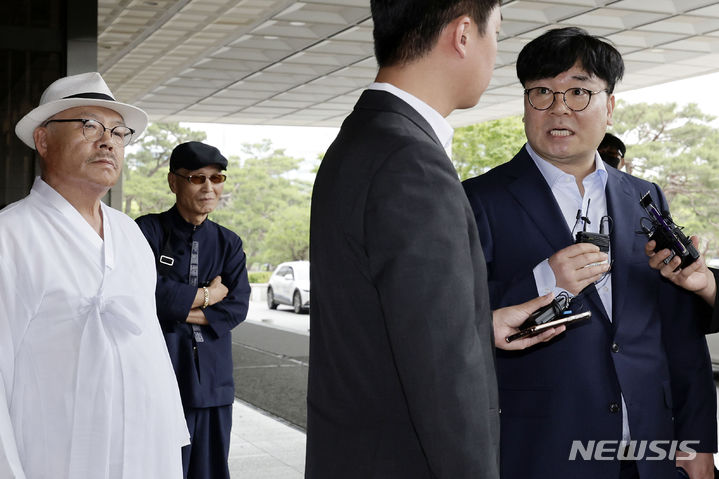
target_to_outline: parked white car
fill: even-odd
[[[276,309],[279,304],[291,305],[296,313],[300,313],[309,309],[310,293],[309,268],[310,264],[309,261],[293,261],[289,262],[281,263],[274,271],[269,280],[267,290],[267,304],[270,309]]]

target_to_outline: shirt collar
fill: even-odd
[[[413,95],[389,83],[379,82],[375,82],[368,86],[368,90],[378,90],[387,92],[392,94],[409,104],[414,109],[429,123],[443,147],[447,152],[451,147],[452,139],[454,131],[452,127],[442,115],[426,103]]]
[[[547,183],[552,188],[558,181],[567,176],[571,176],[542,158],[535,152],[529,143],[525,143],[525,148],[534,162]],[[608,180],[608,173],[599,153],[595,151],[595,171],[588,176],[596,175],[602,183],[602,187],[605,188]]]
[[[45,203],[51,206],[66,216],[75,216],[76,211],[72,205],[53,188],[48,184],[39,176],[36,177],[32,187],[31,194],[36,194]]]
[[[199,225],[195,225],[186,221],[179,212],[176,203],[167,212],[172,220],[175,227],[188,232],[193,232],[198,230],[204,227],[207,222],[208,224],[209,216]]]
[[[63,216],[68,221],[70,229],[74,229],[76,233],[82,235],[99,248],[105,248],[107,256],[107,250],[110,239],[109,216],[107,211],[107,207],[104,203],[100,202],[103,216],[103,240],[83,217],[78,210],[51,186],[38,176],[34,182],[31,191],[31,195],[34,200],[51,207],[60,212]],[[105,261],[106,265],[111,267],[113,263],[112,257],[105,257]]]

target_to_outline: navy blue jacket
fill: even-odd
[[[247,314],[250,291],[246,267],[246,258],[240,237],[231,231],[207,219],[199,227],[187,223],[174,207],[160,214],[151,214],[140,217],[136,221],[146,237],[157,260],[164,252],[166,241],[163,225],[163,217],[171,232],[170,247],[175,264],[170,267],[158,263],[158,276],[156,292],[157,312],[177,378],[184,407],[210,407],[232,404],[234,395],[231,337],[230,331],[244,320]],[[203,310],[209,326],[200,326],[204,341],[197,343],[197,358],[194,351],[192,326],[185,322],[198,288],[189,285],[189,271],[192,240],[199,241],[199,259],[198,286],[208,285],[218,274],[222,277],[222,282],[230,291],[222,301]]]
[[[699,298],[664,280],[658,272],[650,268],[644,250],[647,238],[638,232],[641,218],[646,215],[638,199],[649,190],[660,209],[667,210],[666,200],[658,186],[609,167],[606,189],[608,212],[614,222],[611,231],[613,321],[609,320],[594,285],[584,291],[574,306],[592,311],[592,318],[577,324],[555,339],[524,351],[497,351],[497,368],[501,414],[501,477],[513,479],[567,478],[602,479],[619,476],[619,461],[568,460],[573,440],[590,441],[617,440],[622,438],[621,393],[627,404],[631,440],[697,440],[689,446],[700,452],[716,451],[716,402],[710,362],[702,328],[708,320],[709,311]],[[475,215],[488,270],[491,305],[493,309],[526,301],[538,295],[532,269],[539,263],[574,241],[549,187],[524,147],[513,160],[463,184]],[[638,461],[640,476],[655,479],[676,478],[673,461]]]

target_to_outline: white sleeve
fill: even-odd
[[[10,321],[19,319],[19,300],[15,288],[16,280],[13,276],[7,259],[0,256],[0,477],[11,479],[26,479],[18,453],[13,426],[10,415],[9,403],[12,395],[15,349],[14,341],[15,335]]]
[[[553,292],[555,298],[561,293],[566,293],[570,298],[574,296],[564,289],[556,285],[556,279],[553,271],[548,263],[548,259],[546,259],[533,268],[533,273],[538,293],[538,295],[542,296],[551,292]]]

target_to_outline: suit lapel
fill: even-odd
[[[607,168],[609,176],[606,189],[608,214],[612,219],[612,225],[610,234],[611,246],[611,253],[613,264],[611,277],[612,283],[612,299],[613,311],[620,311],[628,294],[618,294],[628,290],[627,282],[628,278],[625,269],[637,255],[637,232],[639,225],[635,223],[634,208],[627,207],[627,205],[638,204],[639,198],[634,198],[633,191],[624,175],[611,168]],[[613,321],[618,320],[620,315],[613,314]]]
[[[517,178],[507,186],[510,192],[534,223],[537,229],[555,251],[559,250],[572,244],[571,232],[567,226],[560,209],[549,186],[524,147],[510,163],[509,174]]]

